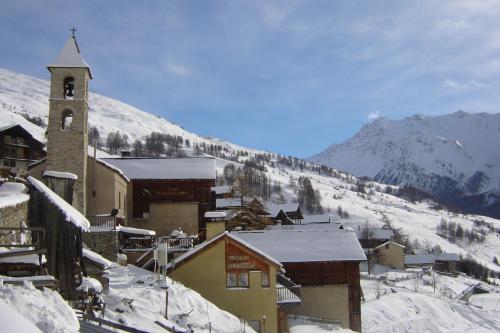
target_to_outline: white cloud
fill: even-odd
[[[442,82],[442,85],[448,88],[456,90],[466,90],[477,89],[486,88],[490,85],[476,80],[470,80],[463,82],[458,81],[450,79],[447,79]]]
[[[371,112],[368,114],[368,119],[370,120],[374,120],[380,117],[382,117],[382,113],[380,111],[376,110],[377,111]]]
[[[192,73],[191,69],[185,66],[179,64],[171,63],[167,63],[165,66],[166,71],[171,74],[182,77],[187,77],[191,75]]]

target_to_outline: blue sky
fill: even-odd
[[[0,0],[0,66],[48,80],[45,65],[54,60],[70,34],[69,27],[76,26],[80,48],[94,75],[90,89],[166,118],[197,134],[219,137],[241,145],[303,157],[317,153],[333,143],[338,143],[354,135],[363,124],[378,116],[399,119],[416,114],[435,115],[461,111],[499,113],[500,41],[500,1],[475,1],[410,0],[378,1],[256,1],[96,1],[14,1]]]

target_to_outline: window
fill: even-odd
[[[10,166],[12,167],[16,167],[16,161],[15,160],[11,160],[10,162]]]
[[[64,87],[63,98],[66,99],[73,99],[74,95],[74,80],[72,77],[68,77],[64,79]]]
[[[269,277],[269,273],[267,272],[261,272],[261,281],[262,287],[270,287]]]
[[[3,163],[4,166],[9,167],[10,166],[10,162],[8,160],[4,160]]]
[[[227,286],[228,288],[241,287],[249,287],[249,277],[248,272],[229,272],[226,274],[227,282]]]
[[[70,131],[71,129],[73,118],[73,112],[70,110],[64,110],[62,114],[61,127],[62,130],[66,131]]]
[[[236,287],[238,286],[237,273],[236,273],[231,272],[227,273],[227,287]]]

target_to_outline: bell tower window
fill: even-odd
[[[70,131],[71,129],[72,124],[73,120],[73,111],[69,110],[64,110],[62,114],[61,127],[62,130],[65,131]]]
[[[63,95],[64,99],[71,99],[71,101],[74,97],[74,78],[70,77],[68,77],[64,79],[64,91]]]

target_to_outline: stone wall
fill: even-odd
[[[28,201],[14,205],[0,208],[0,227],[13,227],[17,228],[20,227],[22,222],[25,222],[27,226],[28,205]],[[21,238],[18,231],[14,236],[7,232],[3,232],[0,236],[0,242],[3,243],[19,242]]]
[[[83,234],[83,241],[92,251],[97,253],[101,255],[107,259],[111,261],[116,262],[119,249],[119,244],[118,231],[109,230],[111,231],[88,232]]]

